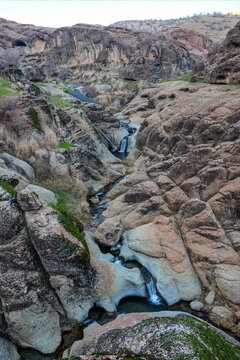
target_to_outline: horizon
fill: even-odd
[[[195,15],[204,14],[202,15],[217,13],[227,14],[231,12],[240,11],[240,0],[222,0],[218,1],[198,0],[193,1],[189,0],[150,0],[146,1],[142,0],[73,0],[33,0],[0,0],[0,17],[10,21],[14,21],[23,24],[55,28],[75,25],[79,23],[97,25],[108,26],[116,22],[124,21],[153,20],[161,20],[176,19],[184,17],[190,17]],[[46,3],[48,11],[46,13]],[[57,14],[53,13],[57,10]],[[159,16],[155,15],[162,14]]]

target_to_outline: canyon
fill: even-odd
[[[71,359],[100,357],[142,359],[203,359],[239,359],[240,313],[240,138],[239,84],[240,23],[230,30],[220,47],[214,48],[213,40],[196,31],[171,27],[159,33],[134,31],[121,27],[78,24],[72,27],[55,29],[23,25],[1,19],[0,110],[0,317],[0,359]],[[144,299],[151,303],[151,311],[134,312],[134,308]],[[135,302],[127,314],[121,314],[120,308],[128,298]]]

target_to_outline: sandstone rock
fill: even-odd
[[[202,302],[198,301],[192,301],[190,304],[191,309],[195,310],[196,311],[200,311],[204,308],[204,304]]]
[[[155,212],[159,210],[164,204],[163,200],[157,196],[159,192],[159,188],[154,182],[148,181],[138,183],[130,188],[127,192],[122,195],[118,196],[117,198],[110,202],[109,207],[102,215],[112,217],[125,214],[124,222],[129,223],[131,228],[133,226],[131,217],[135,218],[140,217],[144,215],[148,216],[148,213]],[[135,215],[132,213],[134,209],[136,211]],[[130,219],[127,219],[126,215],[129,215]]]
[[[183,204],[188,201],[188,198],[186,194],[180,188],[176,187],[171,190],[165,193],[164,197],[170,208],[175,212],[179,210],[182,204]]]
[[[147,176],[146,172],[142,171],[138,171],[140,172],[134,172],[134,174],[131,174],[125,177],[115,186],[108,192],[108,195],[111,199],[111,197],[115,197],[120,195],[126,192],[130,188],[139,183],[141,183],[149,180],[148,176]]]
[[[156,180],[156,182],[159,187],[161,195],[175,187],[175,186],[174,182],[165,175],[160,175]]]
[[[116,217],[106,219],[102,224],[100,224],[95,233],[95,235],[99,240],[99,241],[105,245],[111,246],[116,244],[119,240],[121,235],[124,230],[125,225],[123,220],[122,220],[120,216],[116,216]]]
[[[240,266],[233,265],[227,264],[221,264],[223,265],[218,265],[215,270],[216,283],[224,297],[234,303],[239,304],[240,304]]]
[[[191,200],[181,207],[182,221],[182,230],[184,231],[188,247],[195,261],[201,261],[207,258],[212,263],[225,262],[235,264],[239,263],[239,256],[229,245],[229,241],[226,236],[220,225],[215,218],[209,205],[199,200]]]
[[[22,210],[27,211],[37,210],[41,208],[42,207],[42,203],[39,199],[38,195],[37,195],[30,189],[24,189],[18,194],[17,199],[18,203],[20,206]]]
[[[194,69],[193,73],[192,80],[196,80],[199,76],[204,78],[204,80],[211,83],[226,84],[232,83],[236,84],[240,84],[240,78],[239,63],[240,59],[239,46],[239,36],[240,22],[238,22],[233,29],[229,31],[224,42],[222,43],[220,47],[216,49],[209,53],[208,58],[208,62],[206,67],[203,66],[200,71]]]
[[[213,290],[211,290],[205,298],[205,302],[209,305],[213,304],[215,297],[215,291]]]
[[[234,322],[234,315],[227,307],[221,306],[214,306],[210,314],[210,318],[213,322],[219,326],[225,327],[227,328],[231,328]]]
[[[211,198],[209,202],[218,220],[223,224],[223,228],[227,230],[240,230],[240,221],[238,215],[238,200],[240,192],[240,177],[238,177],[231,181],[225,186],[221,190],[221,191]]]
[[[40,200],[45,202],[47,203],[51,203],[56,204],[57,202],[57,198],[55,194],[51,191],[40,186],[30,184],[30,185],[27,186],[25,190],[29,190],[34,192],[38,196]]]
[[[201,181],[199,177],[192,177],[192,178],[185,180],[181,185],[181,187],[185,193],[186,193],[188,197],[193,198],[200,198],[200,195]]]
[[[138,203],[148,199],[151,197],[159,194],[159,189],[157,185],[153,182],[148,181],[138,184],[131,188],[129,190],[124,196],[124,200],[127,204]]]
[[[16,346],[5,338],[0,338],[0,359],[3,360],[9,359],[14,360],[20,360],[20,355],[18,354]]]
[[[191,265],[182,240],[173,221],[163,216],[159,216],[153,222],[128,231],[123,234],[124,243],[120,255],[129,260],[136,260],[148,269],[157,282],[157,287],[159,292],[169,304],[173,304],[181,299],[192,300],[202,292],[196,275]]]

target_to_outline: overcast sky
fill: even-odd
[[[202,12],[220,12],[225,13],[233,11],[240,11],[240,0],[187,0],[183,1],[179,0],[0,0],[0,17],[22,23],[27,23],[37,25],[54,27],[69,26],[79,23],[97,24],[108,25],[114,22],[122,20],[139,19],[163,19],[176,18]]]

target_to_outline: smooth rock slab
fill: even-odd
[[[173,304],[181,300],[192,300],[201,294],[201,287],[199,281],[191,264],[182,239],[173,220],[164,216],[159,216],[151,223],[143,225],[128,231],[123,234],[124,243],[120,255],[127,260],[136,260],[150,271],[153,277],[156,281],[158,290],[169,305]]]
[[[225,264],[221,265],[218,265],[215,270],[216,282],[218,287],[225,298],[236,304],[240,304],[240,266],[231,265]]]

